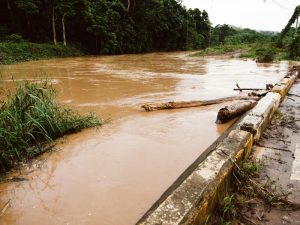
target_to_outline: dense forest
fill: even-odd
[[[207,12],[198,9],[188,10],[177,0],[63,0],[6,0],[0,2],[0,37],[5,37],[11,34],[19,34],[28,41],[35,42],[50,42],[75,43],[82,48],[94,53],[114,54],[121,53],[137,53],[141,52],[162,50],[166,51],[201,48],[206,48],[209,44],[209,35],[211,26]]]
[[[256,57],[256,52],[263,52],[274,56],[279,53],[281,59],[291,58],[296,59],[300,58],[299,30],[289,26],[281,39],[280,50],[276,44],[279,34],[272,32],[260,32],[249,29],[243,29],[224,24],[213,27],[205,10],[193,9],[188,9],[182,5],[181,0],[54,0],[1,0],[0,5],[0,64],[4,64],[44,58],[71,56],[76,56],[84,53],[93,54],[110,54],[139,53],[155,51],[171,51],[201,49],[216,46],[230,50],[227,45],[251,44],[256,43],[258,47],[265,46],[263,51],[252,48],[252,52],[249,57]],[[293,18],[299,16],[299,6],[295,11]],[[288,25],[294,24],[292,18]],[[68,46],[66,49],[63,45]]]

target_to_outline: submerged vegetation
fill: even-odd
[[[39,84],[26,82],[17,84],[14,94],[10,93],[0,103],[0,173],[3,173],[20,162],[24,161],[44,152],[50,148],[54,139],[61,137],[66,134],[77,132],[85,128],[93,127],[102,125],[102,121],[92,114],[86,115],[81,115],[75,111],[67,107],[58,105],[54,100],[56,94],[52,86],[46,82]]]

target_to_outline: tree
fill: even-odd
[[[26,32],[27,36],[31,36],[32,31],[30,17],[36,15],[38,15],[40,12],[40,6],[42,3],[42,1],[38,0],[26,0],[28,1],[22,0],[16,0],[15,3],[16,8],[20,10],[21,10],[22,13],[24,13],[26,20]],[[8,6],[10,9],[11,5],[11,3],[9,0],[8,2]]]
[[[75,15],[75,11],[74,7],[75,1],[71,0],[57,0],[55,7],[56,10],[61,17],[62,30],[62,34],[63,42],[65,46],[67,45],[66,36],[66,32],[65,19],[67,18]]]
[[[188,10],[182,5],[180,0],[72,0],[2,0],[0,3],[0,19],[5,23],[0,25],[0,33],[6,33],[6,35],[18,33],[28,40],[33,41],[44,42],[51,41],[55,44],[62,41],[65,45],[70,42],[76,42],[93,53],[115,54],[120,53],[135,53],[151,51],[165,51],[204,48],[208,46],[210,30],[210,25],[208,14],[204,11],[196,10]]]

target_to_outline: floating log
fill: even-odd
[[[231,96],[233,97],[228,97],[211,100],[193,101],[185,101],[175,102],[173,101],[165,103],[150,103],[142,105],[141,108],[145,109],[147,112],[160,110],[171,109],[187,108],[192,107],[206,106],[216,104],[218,104],[231,101],[244,100],[254,100],[256,101],[260,99],[260,98],[256,96],[252,97],[246,96]]]
[[[217,116],[217,120],[216,122],[217,124],[221,124],[226,122],[236,117],[241,115],[254,107],[257,103],[257,101],[253,100],[246,100],[248,101],[238,102],[220,109]]]

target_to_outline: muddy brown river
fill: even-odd
[[[53,82],[55,88],[58,92],[58,101],[76,109],[83,113],[91,111],[103,118],[110,118],[111,122],[99,130],[89,129],[59,140],[54,151],[47,153],[15,172],[8,174],[8,179],[16,176],[26,179],[19,182],[6,182],[0,184],[0,209],[9,201],[9,206],[0,218],[0,225],[125,225],[134,224],[178,177],[230,124],[215,125],[216,114],[221,105],[147,113],[139,109],[142,103],[175,100],[187,100],[208,99],[236,95],[233,89],[238,82],[241,87],[264,88],[266,83],[274,83],[284,76],[290,63],[284,62],[258,66],[254,61],[247,61],[218,57],[196,58],[190,57],[184,52],[177,53],[157,53],[141,55],[131,55],[71,58],[31,62],[1,67],[4,88],[10,86],[13,79],[18,81],[26,79],[34,81],[46,77]]]

